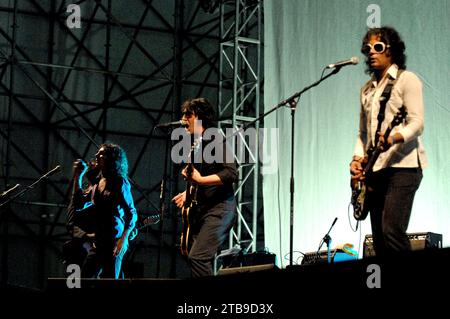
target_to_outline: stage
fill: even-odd
[[[113,307],[116,302],[125,305],[132,304],[133,311],[155,311],[164,314],[164,318],[183,318],[189,314],[195,318],[206,317],[218,318],[227,317],[252,318],[292,318],[290,314],[302,312],[313,306],[327,305],[335,307],[342,307],[343,311],[352,311],[378,299],[387,300],[404,300],[408,302],[409,310],[432,304],[434,310],[444,305],[437,300],[450,283],[450,248],[415,251],[384,260],[374,257],[331,264],[318,264],[294,266],[283,269],[268,267],[264,270],[248,267],[242,269],[236,268],[227,275],[195,279],[155,279],[147,278],[118,280],[100,279],[81,279],[81,288],[67,288],[67,278],[49,278],[45,290],[32,290],[16,287],[7,287],[8,297],[14,300],[37,300],[52,307],[60,306],[70,300],[71,305],[93,300],[100,305]],[[337,308],[318,308],[322,314]],[[370,313],[383,311],[383,308],[371,308]]]

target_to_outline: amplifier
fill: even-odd
[[[434,248],[442,248],[442,234],[440,234],[429,232],[423,232],[421,233],[408,233],[407,235],[410,241],[412,250],[420,250]],[[363,257],[370,257],[375,256],[375,252],[373,246],[373,241],[372,234],[370,234],[365,236],[363,248]]]
[[[242,253],[223,255],[225,256],[217,256],[221,259],[223,268],[260,265],[265,264],[276,264],[276,255],[272,253],[262,252],[246,253]]]
[[[272,263],[270,264],[266,264],[251,266],[236,267],[228,268],[223,268],[218,270],[217,275],[226,275],[230,274],[247,273],[259,271],[277,270],[279,268]]]
[[[214,269],[220,268],[219,272],[222,274],[238,272],[250,272],[263,269],[270,268],[275,268],[276,262],[276,255],[272,253],[265,252],[243,253],[241,249],[237,251],[233,251],[223,253],[216,257]]]

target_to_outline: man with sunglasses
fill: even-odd
[[[188,240],[189,244],[184,253],[187,253],[193,277],[209,276],[213,274],[213,261],[216,254],[236,220],[236,206],[233,185],[238,179],[234,158],[226,155],[232,154],[230,150],[226,150],[226,140],[217,141],[216,138],[221,139],[222,136],[214,126],[214,111],[210,102],[205,98],[188,99],[181,105],[182,117],[181,121],[185,123],[186,130],[194,140],[195,149],[199,150],[194,154],[192,173],[188,174],[187,166],[182,172],[183,177],[193,183],[196,187],[195,198],[196,204],[193,211],[189,213],[190,226]],[[182,208],[186,200],[186,191],[176,195],[172,200],[178,208]],[[221,152],[222,156],[213,156],[208,152],[214,149],[215,155]]]
[[[382,257],[401,251],[406,251],[412,249],[406,233],[411,213],[414,197],[422,178],[422,168],[428,165],[421,137],[424,127],[424,111],[421,80],[413,73],[406,70],[405,45],[397,31],[390,27],[368,29],[363,39],[361,51],[366,57],[366,71],[371,77],[361,89],[360,98],[361,104],[359,130],[350,168],[352,182],[365,180],[368,192],[370,216],[375,253]],[[367,160],[368,150],[378,145],[382,151],[369,175],[364,177],[363,170]],[[407,114],[405,120],[393,128],[386,141],[383,134],[403,105]]]

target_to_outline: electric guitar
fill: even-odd
[[[190,160],[186,168],[187,179],[186,192],[186,198],[182,210],[182,229],[180,245],[182,255],[188,256],[191,246],[191,234],[190,230],[192,218],[193,210],[194,212],[197,202],[196,198],[197,192],[197,185],[191,181],[190,177],[192,176],[193,168],[193,163],[194,153],[198,145],[199,141],[195,141],[191,148],[190,155]]]
[[[134,240],[137,236],[140,229],[141,230],[151,225],[157,224],[160,220],[160,214],[155,214],[146,217],[142,220],[137,221],[135,228],[132,230],[129,236],[129,241],[130,241]]]
[[[367,152],[368,155],[367,162],[364,167],[363,174],[365,177],[365,179],[361,181],[352,181],[351,185],[352,189],[351,203],[353,207],[353,214],[355,219],[359,221],[364,220],[367,216],[370,211],[369,200],[370,189],[367,185],[367,178],[370,177],[374,165],[379,156],[382,152],[381,144],[375,147],[371,147]],[[384,141],[388,141],[387,140],[393,128],[403,122],[407,115],[406,110],[404,106],[402,106],[394,117],[392,121],[387,129],[384,134]]]

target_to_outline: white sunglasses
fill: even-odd
[[[390,47],[390,45],[386,45],[385,43],[381,42],[377,42],[373,44],[373,45],[369,43],[364,46],[361,51],[366,55],[368,55],[371,51],[372,49],[372,47],[375,52],[380,54],[387,50],[385,49]]]

